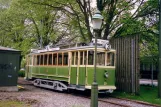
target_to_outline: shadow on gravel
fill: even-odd
[[[72,90],[72,89],[65,91],[58,91],[46,88],[38,87],[37,88],[45,90],[52,91],[58,93],[68,94],[76,96],[85,97],[91,97],[91,90],[80,91],[78,90]],[[108,98],[112,97],[112,93],[99,93],[98,96],[100,98]]]

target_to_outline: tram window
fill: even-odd
[[[64,53],[63,64],[64,65],[68,65],[68,53]]]
[[[32,58],[34,57],[30,56],[29,57],[29,65],[32,65]]]
[[[33,65],[36,65],[36,59],[37,61],[36,57],[37,58],[35,54],[33,57],[34,58],[33,61]]]
[[[84,65],[86,65],[87,61],[87,51],[84,51]]]
[[[72,52],[72,65],[74,65],[74,52]]]
[[[43,59],[44,61],[43,56],[44,55],[41,55],[40,61],[40,65],[43,65]]]
[[[44,65],[48,65],[47,64],[48,55],[46,53],[44,56]]]
[[[49,57],[48,61],[48,65],[52,65],[52,54],[49,54],[49,55],[48,59]]]
[[[81,51],[80,54],[80,65],[83,65],[83,51]]]
[[[26,56],[26,65],[29,65],[29,58],[30,57]]]
[[[59,53],[58,56],[58,65],[62,65],[62,53]]]
[[[57,54],[53,54],[53,65],[57,65]]]
[[[75,65],[79,64],[78,63],[78,52],[75,52]]]
[[[77,65],[78,63],[78,52],[72,52],[72,65]]]
[[[105,64],[105,52],[97,52],[97,65],[99,65],[104,66]]]
[[[37,55],[37,65],[41,64],[40,63],[40,55]]]
[[[80,54],[80,65],[86,65],[86,60],[87,62],[86,58],[87,60],[87,51],[81,51]]]
[[[109,53],[107,53],[107,66],[114,66],[114,62],[115,54],[111,52]]]
[[[88,65],[93,65],[94,63],[94,51],[89,51],[88,54]]]

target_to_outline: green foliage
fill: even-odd
[[[71,38],[71,40],[90,41],[93,36],[92,32],[91,21],[92,14],[95,11],[96,7],[92,7],[92,5],[89,1],[91,0],[64,0],[31,0],[0,0],[0,15],[1,13],[0,20],[0,25],[1,23],[0,30],[0,45],[15,48],[22,51],[23,57],[30,52],[30,49],[43,47],[51,43],[55,44],[63,38]],[[158,55],[157,51],[157,47],[158,37],[155,31],[158,31],[158,0],[149,0],[145,1],[141,0],[130,1],[122,0],[104,0],[104,2],[102,5],[102,14],[104,17],[104,22],[100,31],[101,38],[106,39],[108,38],[106,37],[131,36],[140,35],[141,39],[140,44],[141,42],[141,58],[143,61],[145,56],[152,56],[150,55],[156,56]],[[154,58],[156,61],[157,57]],[[143,45],[146,44],[146,46]]]
[[[24,70],[20,70],[18,73],[18,77],[25,77],[25,71]]]

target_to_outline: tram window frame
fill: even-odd
[[[56,66],[58,65],[58,53],[53,53],[53,59],[52,57],[53,63],[53,64],[51,65]]]

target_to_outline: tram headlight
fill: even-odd
[[[109,76],[108,72],[105,72],[104,74],[105,78],[108,78]]]

